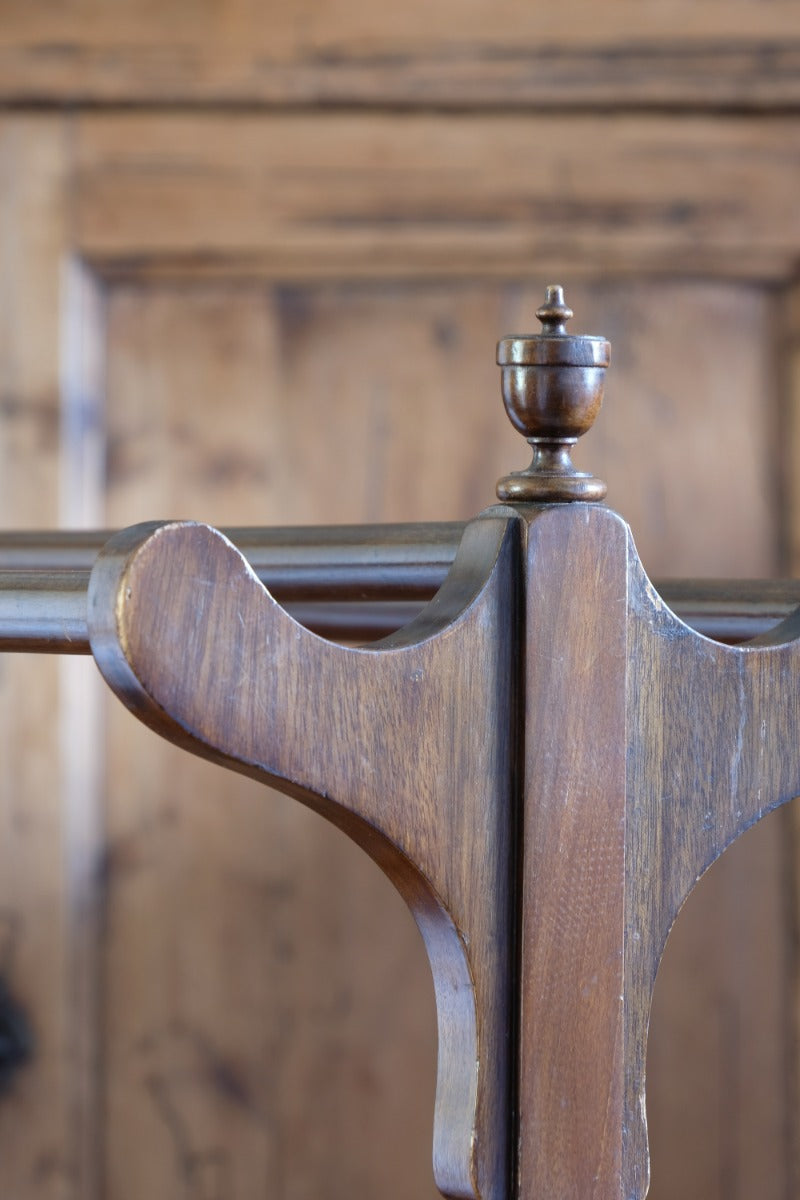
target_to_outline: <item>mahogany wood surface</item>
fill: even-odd
[[[101,1041],[104,1150],[111,1194],[136,1200],[145,1190],[170,1197],[183,1184],[170,1134],[148,1082],[154,1076],[184,1128],[182,1156],[224,1154],[228,1188],[256,1198],[268,1184],[287,1197],[429,1194],[435,1051],[433,992],[416,930],[378,872],[324,822],[282,797],[260,801],[251,781],[224,776],[149,736],[110,697],[103,808],[106,833]],[[172,513],[227,523],[433,519],[471,514],[490,497],[496,475],[529,457],[499,410],[496,368],[485,346],[485,329],[525,329],[541,296],[537,287],[333,288],[276,289],[163,285],[109,288],[109,384],[103,414],[108,450],[107,505],[94,520],[119,523]],[[604,417],[586,440],[590,466],[604,477],[635,527],[644,559],[654,570],[757,575],[771,569],[769,428],[760,420],[771,381],[766,351],[770,309],[757,291],[678,284],[569,290],[583,328],[616,334],[613,378]],[[765,828],[771,855],[743,861],[728,886],[757,897],[759,974],[742,973],[736,998],[742,1026],[756,1030],[738,1067],[749,1082],[771,1065],[757,1109],[715,1069],[737,1053],[737,1044],[710,1039],[715,1054],[674,1041],[675,1019],[719,1027],[718,982],[744,954],[741,931],[730,922],[723,940],[699,908],[689,926],[715,947],[716,967],[700,1019],[693,990],[706,976],[689,962],[662,979],[661,1041],[671,1059],[650,1087],[656,1111],[677,1100],[679,1119],[705,1136],[691,1162],[666,1149],[658,1176],[667,1195],[676,1168],[717,1178],[717,1127],[752,1130],[756,1161],[772,1163],[767,1196],[780,1196],[782,1099],[768,1087],[788,1059],[781,1020],[759,1024],[771,994],[782,995],[776,836]],[[234,1077],[253,1108],[233,1105],[215,1085],[216,1065]],[[709,490],[709,472],[738,462],[738,488]],[[214,1051],[209,1065],[171,1030],[190,1029]],[[619,345],[627,328],[636,328],[635,343]],[[151,1148],[146,1158],[130,1155],[133,1144]],[[668,1111],[661,1141],[678,1122]]]
[[[640,1000],[626,1008],[624,1055],[626,1062],[624,1197],[644,1194],[645,1130],[642,1116],[648,1007],[640,998],[649,995],[671,926],[697,880],[735,839],[772,809],[800,794],[800,690],[796,681],[800,651],[796,618],[789,618],[771,634],[738,647],[722,646],[698,636],[681,623],[655,593],[634,556],[629,571],[629,676],[627,694],[628,747],[626,845],[625,994]],[[787,1111],[789,1128],[794,1117]]]
[[[221,530],[240,550],[262,583],[299,623],[322,636],[345,641],[370,641],[387,636],[414,619],[438,590],[451,567],[464,528],[461,523],[446,524],[263,528]],[[94,559],[113,533],[100,531],[41,531],[0,533],[0,651],[72,654],[90,654],[87,620],[88,586]],[[793,612],[800,602],[800,580],[713,580],[656,581],[657,590],[683,621],[708,637],[733,644],[764,634]]]
[[[611,501],[630,521],[650,572],[755,576],[784,571],[775,530],[796,541],[797,505],[782,519],[778,484],[789,439],[777,440],[780,294],[762,280],[789,280],[796,270],[791,111],[766,111],[795,73],[782,74],[774,46],[790,47],[795,6],[769,5],[684,4],[678,46],[673,7],[623,2],[581,30],[571,7],[546,11],[577,49],[552,67],[605,86],[609,111],[599,123],[563,110],[565,91],[553,93],[556,121],[520,110],[517,190],[487,190],[485,225],[500,224],[494,250],[478,232],[471,192],[492,160],[474,78],[462,90],[472,98],[429,153],[425,120],[409,120],[406,153],[390,153],[398,116],[376,108],[374,128],[325,186],[313,169],[315,138],[307,135],[296,187],[321,231],[322,260],[307,226],[286,258],[263,252],[274,144],[295,135],[289,113],[204,109],[168,128],[167,112],[13,110],[45,78],[56,106],[62,82],[103,105],[77,38],[52,41],[77,6],[24,6],[2,23],[9,106],[0,123],[3,390],[4,519],[7,524],[111,524],[184,513],[217,523],[467,518],[488,501],[496,474],[523,464],[502,441],[488,337],[525,326],[541,295],[515,282],[547,262],[604,280],[570,295],[589,328],[614,336],[613,386],[587,464],[609,482]],[[127,713],[95,712],[82,662],[31,664],[20,658],[2,666],[7,761],[2,782],[4,904],[19,932],[9,980],[39,1029],[36,1057],[0,1106],[1,1186],[13,1194],[173,1198],[193,1161],[238,1196],[337,1194],[427,1195],[432,996],[415,929],[375,869],[322,822],[282,797],[258,811],[250,781],[223,776],[139,731]],[[755,831],[703,881],[672,936],[659,986],[650,1084],[658,1196],[729,1200],[734,1176],[743,1195],[785,1200],[793,1130],[786,1114],[797,1048],[791,1037],[794,903],[791,853],[780,814]],[[194,37],[207,26],[177,0],[141,19],[132,6],[92,9],[88,24],[109,87],[121,98],[129,62],[142,67],[147,106],[182,74],[204,89],[204,71],[132,44],[177,29],[179,7]],[[427,178],[407,229],[397,235],[397,194],[416,179],[415,156]],[[341,187],[358,200],[368,237],[336,228]],[[334,110],[314,109],[320,143],[351,128]],[[497,65],[498,118],[513,107],[514,72]],[[661,94],[648,120],[614,98]],[[446,171],[435,221],[420,221],[438,171]],[[88,314],[69,281],[77,272],[99,301]],[[125,175],[146,199],[137,215],[126,207]],[[542,58],[535,72],[519,65],[531,88],[547,85]],[[460,66],[430,59],[432,85]],[[635,208],[623,205],[626,177],[643,189]],[[92,360],[99,345],[107,356],[107,377],[98,383]],[[228,70],[216,35],[207,61]],[[706,55],[722,20],[729,42]],[[103,461],[91,495],[93,445]],[[226,220],[232,204],[240,221],[238,240]],[[102,129],[103,153],[83,153]],[[583,55],[607,36],[608,54]],[[452,145],[462,170],[441,161]],[[394,182],[380,186],[381,155]],[[372,276],[359,295],[352,274]],[[219,6],[229,24],[238,0]],[[634,219],[637,236],[612,228]]]
[[[626,609],[628,544],[625,525],[602,508],[584,505],[540,510],[530,523],[527,540],[526,578],[524,779],[522,788],[521,991],[519,1174],[521,1200],[544,1196],[611,1198],[619,1194],[623,1155],[621,1136],[625,1070],[623,1019],[625,856],[627,614]]]
[[[297,626],[278,606],[229,541],[203,525],[142,525],[114,536],[92,572],[89,615],[93,653],[109,684],[145,723],[189,750],[277,784],[339,824],[376,859],[411,905],[428,947],[436,987],[440,1044],[434,1160],[438,1186],[448,1196],[505,1197],[512,1169],[520,1200],[556,1195],[597,1200],[643,1200],[649,1181],[644,1096],[647,1027],[655,975],[670,927],[693,885],[732,840],[771,809],[800,792],[798,617],[749,646],[723,647],[693,632],[668,610],[647,579],[622,520],[602,506],[579,504],[492,509],[468,527],[453,571],[439,594],[413,625],[368,651],[334,647]]]
[[[93,572],[89,604],[92,650],[108,681],[144,721],[179,745],[273,783],[315,807],[359,842],[389,875],[414,912],[431,958],[437,1001],[440,1045],[434,1159],[436,1181],[446,1195],[502,1198],[508,1194],[512,1105],[513,833],[512,781],[515,740],[512,680],[516,629],[512,564],[513,520],[490,516],[469,526],[449,580],[420,619],[375,650],[352,650],[326,643],[300,627],[274,602],[233,545],[204,526],[139,526],[112,539]]]
[[[137,1200],[144,1190],[171,1198],[192,1162],[245,1196],[260,1196],[267,1181],[285,1196],[347,1195],[380,1184],[381,1194],[428,1194],[434,1055],[433,994],[415,930],[378,873],[333,831],[285,798],[261,801],[249,780],[226,777],[153,738],[113,702],[104,722],[89,723],[84,706],[68,708],[68,744],[84,737],[87,772],[104,723],[111,730],[96,838],[103,857],[86,856],[80,877],[99,888],[101,978],[93,1064],[102,1100],[88,1162],[101,1153],[110,1194]],[[541,297],[538,288],[449,289],[315,288],[276,293],[162,286],[110,289],[109,393],[95,420],[106,422],[109,506],[90,517],[97,524],[178,512],[226,522],[397,519],[464,515],[488,498],[497,472],[526,462],[524,447],[505,446],[494,365],[483,344],[486,328],[523,328]],[[758,574],[770,569],[768,430],[757,420],[770,386],[764,344],[769,309],[756,292],[676,285],[569,290],[585,328],[617,333],[613,386],[603,419],[591,434],[590,465],[608,480],[654,570]],[[769,1157],[775,1179],[782,1171],[774,1134],[783,1102],[769,1082],[779,1078],[785,1039],[779,1020],[760,1020],[782,988],[774,960],[782,929],[775,866],[780,840],[765,826],[767,852],[727,874],[729,894],[748,893],[760,967],[756,977],[741,967],[736,1000],[744,1027],[754,1031],[737,1066],[750,1086],[760,1064],[774,1062],[755,1113],[748,1093],[715,1090],[737,1044],[719,1040],[719,983],[743,957],[741,928],[730,920],[723,938],[699,908],[688,922],[694,944],[714,946],[715,972],[686,964],[660,981],[666,1065],[653,1079],[651,1108],[674,1104],[701,1144],[691,1161],[717,1179],[716,1128],[746,1128],[757,1143],[754,1170]],[[724,454],[741,464],[736,494],[707,491],[724,424]],[[695,988],[703,988],[714,1056],[685,1052],[698,1023]],[[696,1168],[667,1149],[657,1178],[667,1194],[679,1163],[689,1175]],[[281,371],[274,370],[254,329],[279,350]],[[686,354],[687,330],[701,323],[706,336]],[[618,349],[622,329],[637,328],[636,345]],[[730,380],[714,374],[721,360],[735,375],[736,405]],[[86,788],[75,790],[68,818],[86,803]],[[30,1151],[43,1130],[32,1121],[26,1127]],[[7,1137],[12,1138],[17,1108],[5,1107]],[[163,1112],[176,1120],[179,1159]],[[657,431],[646,459],[635,448]],[[673,439],[669,432],[691,428],[692,439]],[[399,1095],[419,1117],[412,1126]],[[661,1140],[677,1121],[668,1112]]]

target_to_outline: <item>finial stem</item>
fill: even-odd
[[[536,315],[542,324],[542,336],[567,336],[566,322],[574,316],[573,312],[565,303],[563,286],[557,285],[547,285],[545,295],[545,303],[537,310]]]

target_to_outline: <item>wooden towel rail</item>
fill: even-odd
[[[499,481],[499,503],[467,524],[321,530],[217,530],[191,522],[149,523],[111,534],[17,534],[0,537],[0,648],[91,652],[109,685],[135,714],[164,737],[202,756],[278,786],[340,826],[377,861],[410,905],[426,942],[436,993],[440,1039],[433,1168],[444,1195],[496,1200],[642,1200],[649,1178],[644,1096],[647,1025],[656,972],[670,926],[698,878],[738,835],[800,789],[800,587],[791,583],[649,583],[624,521],[602,504],[604,484],[572,466],[569,449],[598,413],[610,350],[605,339],[570,336],[562,289],[550,288],[540,312],[541,334],[506,338],[497,347],[507,412],[534,450],[530,467]],[[387,635],[359,648],[322,639],[313,629],[342,637]]]
[[[455,559],[466,526],[461,523],[335,527],[230,528],[221,530],[244,556],[258,578],[301,624],[321,635],[346,640],[368,640],[388,635],[415,618],[441,587]],[[87,614],[88,586],[92,568],[112,530],[71,532],[0,532],[0,651],[16,651],[90,654]],[[655,581],[656,590],[682,620],[707,637],[735,644],[768,632],[800,605],[800,580],[688,580]]]

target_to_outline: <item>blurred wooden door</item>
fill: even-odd
[[[608,334],[614,350],[605,413],[582,449],[583,460],[609,482],[609,502],[629,520],[651,575],[763,575],[787,568],[796,543],[796,264],[800,247],[797,33],[789,4],[754,5],[674,4],[677,38],[662,17],[613,2],[589,31],[580,4],[537,15],[524,6],[461,15],[426,5],[363,18],[344,4],[254,14],[232,1],[198,12],[140,2],[122,16],[106,6],[6,6],[0,49],[0,249],[0,488],[5,526],[123,525],[151,517],[192,516],[218,524],[465,519],[493,501],[494,479],[526,458],[500,407],[493,342],[506,332],[531,328],[544,282],[564,281],[579,330]],[[373,865],[335,831],[291,801],[164,746],[105,696],[89,662],[1,661],[3,762],[0,797],[0,968],[35,1029],[35,1055],[0,1102],[0,1186],[4,1197],[224,1200],[435,1196],[429,1164],[435,1061],[433,995],[421,942],[406,911]],[[656,996],[648,1089],[656,1198],[792,1197],[797,1065],[795,860],[791,814],[778,814],[743,840],[704,881],[676,927]]]

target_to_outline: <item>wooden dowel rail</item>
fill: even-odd
[[[464,525],[453,523],[336,527],[230,528],[223,531],[246,557],[260,579],[299,622],[325,637],[365,641],[387,635],[413,618],[441,585],[455,557]],[[89,654],[86,607],[89,574],[97,556],[112,532],[104,531],[0,533],[0,650]],[[732,644],[763,634],[800,605],[800,580],[665,580],[655,585],[663,599],[685,622],[704,635]]]
[[[370,599],[426,600],[439,588],[454,558],[465,527],[460,522],[447,523],[296,527],[227,527],[221,531],[241,550],[258,576],[284,601]],[[114,531],[0,532],[0,570],[43,573],[91,571],[95,559]]]

